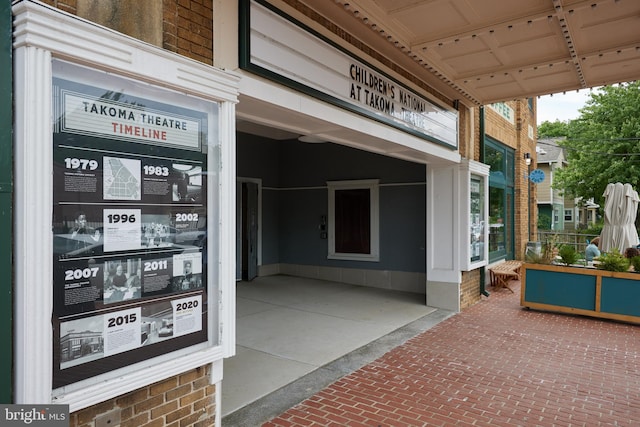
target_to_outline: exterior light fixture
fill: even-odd
[[[524,156],[525,162],[527,166],[531,165],[531,154],[529,153],[525,153]]]

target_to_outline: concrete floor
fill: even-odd
[[[426,306],[424,295],[357,286],[333,282],[287,276],[268,276],[237,284],[237,350],[235,356],[224,361],[224,374],[222,386],[222,408],[224,426],[240,425],[244,426],[257,425],[280,407],[287,408],[311,394],[315,389],[355,370],[407,339],[452,314]],[[406,330],[406,326],[420,319],[427,323],[418,326],[416,331]]]

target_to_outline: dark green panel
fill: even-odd
[[[602,281],[601,296],[601,312],[636,316],[640,316],[640,284],[639,280],[603,277]]]
[[[595,311],[596,285],[596,275],[586,275],[545,271],[531,270],[526,270],[526,278],[525,301],[530,302]]]
[[[0,322],[3,326],[0,330],[1,363],[0,364],[0,403],[12,403],[12,309],[12,213],[13,171],[12,130],[13,114],[12,107],[12,24],[11,1],[0,2],[0,77],[0,142],[0,309]]]

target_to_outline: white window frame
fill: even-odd
[[[573,214],[573,210],[571,209],[564,209],[564,221],[567,222],[573,222],[574,217]],[[568,216],[567,214],[568,212]]]
[[[214,384],[222,381],[222,358],[235,354],[235,235],[235,112],[239,89],[239,76],[189,59],[142,42],[39,3],[24,1],[13,5],[14,25],[15,139],[15,262],[14,403],[23,404],[68,404],[71,413],[199,367],[210,365],[212,369],[210,380]],[[217,276],[208,278],[219,283],[219,295],[210,296],[209,304],[219,304],[218,314],[210,316],[208,327],[221,331],[218,343],[213,342],[211,333],[206,345],[186,348],[56,389],[52,391],[52,370],[53,340],[51,322],[53,303],[52,277],[53,237],[51,230],[53,174],[52,111],[52,61],[54,57],[220,103],[217,138],[209,146],[209,159],[221,158],[219,164],[209,164],[210,171],[219,174],[220,191],[216,200],[209,200],[209,212],[218,209],[218,222],[216,234],[209,227],[209,237],[217,237],[214,242],[209,242],[209,263],[219,264]]]
[[[370,179],[367,180],[331,181],[327,182],[328,188],[328,259],[360,261],[379,262],[379,179]],[[335,231],[335,192],[338,190],[346,190],[348,189],[368,189],[370,192],[370,240],[370,254],[365,254],[343,253],[336,252],[335,244],[336,240]]]

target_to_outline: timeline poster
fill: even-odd
[[[54,388],[60,387],[207,341],[207,306],[206,263],[208,151],[210,123],[216,119],[217,104],[80,67],[54,59],[53,95],[54,107],[53,146],[53,266]]]

